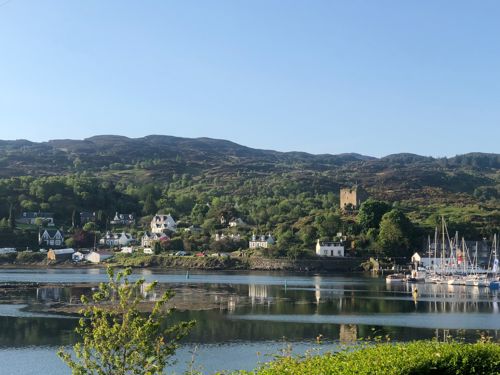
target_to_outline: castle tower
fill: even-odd
[[[354,209],[358,209],[363,202],[368,198],[368,194],[363,188],[358,185],[354,185],[353,187],[349,188],[340,188],[340,208],[345,209],[351,207]]]

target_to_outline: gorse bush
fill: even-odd
[[[80,320],[76,332],[81,335],[83,341],[74,345],[73,353],[67,352],[62,348],[58,353],[61,358],[70,368],[73,375],[161,375],[168,364],[170,357],[174,354],[179,342],[190,330],[195,322],[183,322],[168,326],[165,329],[163,325],[170,312],[164,307],[172,295],[171,292],[166,292],[157,300],[149,313],[142,313],[139,308],[139,304],[144,300],[143,292],[152,291],[155,286],[156,282],[146,286],[142,278],[133,283],[129,282],[130,269],[123,270],[115,276],[111,268],[108,268],[109,282],[101,283],[97,291],[92,295],[91,299],[81,296],[84,307],[81,312],[83,316]]]
[[[378,344],[361,349],[302,358],[284,357],[264,365],[257,370],[248,372],[244,371],[236,373],[240,375],[360,375],[423,375],[427,374],[446,375],[491,375],[500,374],[500,345],[493,343],[478,343],[472,344],[456,343],[440,343],[432,341],[418,341],[409,343],[395,344]]]

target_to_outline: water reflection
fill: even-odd
[[[341,324],[340,327],[339,339],[340,343],[345,344],[352,344],[356,342],[358,338],[357,336],[358,330],[358,326],[354,324]]]
[[[435,337],[435,329],[466,330],[464,336],[476,339],[478,329],[486,330],[492,337],[497,337],[500,329],[498,291],[481,288],[432,284],[388,284],[382,279],[365,276],[341,276],[252,273],[243,274],[226,272],[218,273],[192,272],[187,280],[184,272],[158,274],[150,270],[141,270],[137,276],[147,276],[147,282],[142,285],[140,292],[150,301],[155,300],[171,287],[177,293],[173,301],[179,311],[174,312],[173,321],[196,319],[197,325],[186,341],[194,343],[214,343],[270,341],[286,339],[293,341],[314,340],[321,335],[325,340],[349,343],[360,337],[373,336],[373,330],[397,340],[407,340]],[[0,302],[4,307],[26,305],[26,308],[6,309],[8,315],[0,318],[0,329],[6,327],[0,335],[0,345],[22,345],[23,339],[30,345],[71,342],[75,337],[71,334],[75,321],[52,319],[49,325],[43,317],[22,315],[23,311],[36,310],[41,306],[54,306],[79,303],[81,294],[89,295],[98,282],[106,276],[102,269],[79,270],[0,271],[0,280],[48,280],[52,284],[33,287],[13,288],[0,295]],[[153,290],[147,290],[154,279],[161,281]]]

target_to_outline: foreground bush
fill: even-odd
[[[85,296],[81,297],[84,307],[81,311],[83,315],[75,331],[82,336],[82,341],[74,345],[72,353],[61,347],[57,354],[70,368],[73,375],[161,375],[179,344],[179,342],[190,330],[195,322],[182,322],[164,327],[163,324],[171,311],[164,308],[172,294],[166,291],[154,304],[150,313],[140,313],[139,304],[145,301],[146,295],[154,289],[156,282],[146,286],[144,278],[132,283],[128,280],[132,269],[121,271],[115,276],[112,269],[108,268],[109,283],[101,283],[90,299]]]
[[[500,374],[500,345],[492,343],[465,344],[461,343],[441,343],[429,341],[421,341],[403,344],[379,344],[358,350],[301,358],[285,357],[264,365],[259,369],[252,372],[239,372],[240,375],[334,375],[338,374],[347,375],[371,375],[375,374],[386,375],[415,375],[434,374],[439,375]]]

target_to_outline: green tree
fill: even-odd
[[[155,241],[153,246],[153,250],[155,255],[159,255],[162,251],[162,248],[159,242],[157,241]]]
[[[0,221],[0,228],[4,229],[8,229],[9,228],[9,224],[7,219],[6,218],[2,218]]]
[[[11,230],[15,229],[15,224],[14,211],[13,206],[11,203],[9,209],[8,225]]]
[[[143,208],[143,213],[147,215],[152,215],[156,213],[157,209],[157,207],[154,198],[152,193],[148,194],[145,200]]]
[[[66,247],[71,248],[75,247],[75,241],[73,237],[69,237],[71,238],[67,238],[64,242]]]
[[[85,223],[83,227],[83,230],[87,232],[92,232],[96,230],[96,228],[97,230],[96,223],[90,221],[90,222]]]
[[[380,229],[378,237],[378,242],[382,251],[384,251],[386,255],[397,256],[407,256],[413,233],[413,226],[403,212],[397,209],[394,209],[383,215],[380,225]]]
[[[40,227],[44,226],[44,222],[43,218],[39,217],[38,217],[34,220],[34,224],[39,227]]]
[[[390,211],[392,209],[388,203],[382,201],[378,201],[371,198],[361,204],[359,212],[357,218],[360,225],[362,229],[365,234],[370,228],[378,229],[381,221],[384,214]]]
[[[316,228],[317,226],[318,233],[321,237],[328,238],[334,237],[341,228],[341,220],[339,215],[331,213],[324,215],[320,215],[316,218],[315,223]]]
[[[162,323],[170,311],[165,308],[166,304],[172,296],[171,291],[166,292],[155,304],[151,312],[147,314],[140,313],[140,304],[144,298],[140,290],[145,288],[144,279],[131,283],[128,278],[131,273],[131,269],[120,272],[115,276],[111,268],[108,268],[109,282],[100,284],[98,290],[92,295],[91,299],[81,296],[84,307],[81,312],[83,315],[75,331],[82,336],[83,341],[74,345],[73,354],[66,351],[62,348],[58,351],[58,355],[71,369],[73,375],[160,375],[169,363],[169,359],[178,347],[179,340],[185,337],[195,323],[192,321],[179,323],[164,329]],[[150,293],[158,283],[154,282],[144,289]]]

